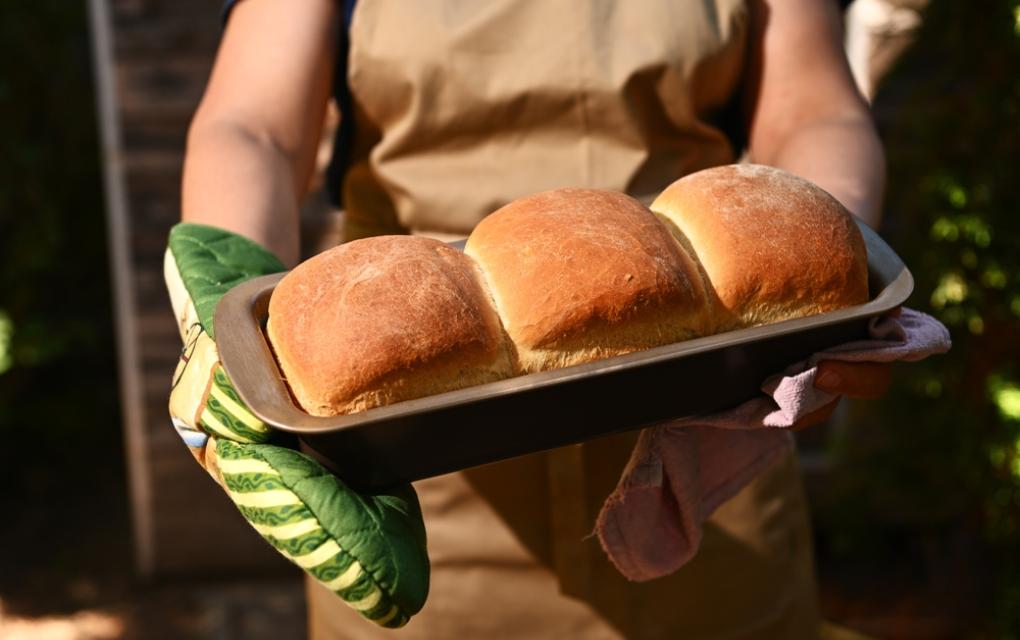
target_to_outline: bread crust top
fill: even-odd
[[[485,218],[470,236],[465,251],[479,262],[508,332],[519,349],[553,348],[579,335],[611,325],[639,321],[644,314],[672,311],[679,335],[701,333],[705,323],[705,293],[695,265],[654,215],[637,201],[622,193],[584,189],[559,189],[516,200]]]
[[[437,392],[512,374],[501,326],[472,260],[461,252],[433,239],[407,236],[384,236],[355,241],[333,248],[300,264],[278,284],[270,300],[268,334],[289,385],[302,407],[313,415],[333,415],[423,394]],[[437,368],[463,372],[438,390],[434,380],[412,380],[408,377],[425,377]]]
[[[343,414],[528,373],[572,365],[737,328],[803,317],[868,301],[867,257],[864,242],[851,214],[827,192],[805,180],[774,168],[752,165],[732,165],[698,172],[674,182],[647,208],[623,193],[586,189],[559,189],[515,200],[484,219],[470,236],[464,254],[436,240],[409,236],[383,236],[349,242],[302,263],[278,284],[269,303],[268,335],[297,403],[314,416]]]
[[[699,171],[674,182],[650,205],[652,210],[670,222],[701,266],[708,282],[708,291],[716,319],[714,332],[815,314],[866,302],[868,298],[867,256],[864,241],[850,213],[835,198],[813,183],[775,168],[758,165],[732,165]]]

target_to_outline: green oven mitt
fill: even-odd
[[[367,495],[354,492],[314,460],[294,450],[272,444],[274,432],[247,409],[219,362],[212,316],[221,297],[232,287],[251,278],[285,270],[278,258],[250,240],[218,228],[182,222],[171,230],[164,265],[164,274],[184,346],[173,380],[169,406],[172,422],[193,455],[227,493],[244,517],[267,542],[370,620],[384,627],[400,627],[422,608],[427,595],[429,576],[424,527],[416,494],[410,485],[386,493]]]

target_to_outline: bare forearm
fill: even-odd
[[[268,247],[288,265],[295,265],[299,256],[299,230],[298,207],[312,172],[323,117],[332,83],[337,38],[338,10],[336,0],[245,0],[233,8],[206,91],[189,131],[182,189],[183,219],[231,229]]]
[[[267,247],[289,266],[296,264],[298,257],[298,200],[289,160],[268,141],[246,132],[243,128],[224,123],[193,126],[185,159],[182,192],[183,220],[221,227],[243,235]]]
[[[866,115],[812,121],[791,133],[769,158],[751,158],[755,161],[781,168],[817,184],[833,195],[852,212],[874,228],[881,220],[881,207],[885,176],[885,162],[882,148],[873,126]]]
[[[749,0],[751,45],[745,94],[745,114],[748,124],[751,158],[756,162],[775,166],[810,180],[828,191],[859,217],[873,226],[879,222],[885,169],[883,152],[866,103],[856,88],[842,46],[842,23],[838,2],[817,0]]]

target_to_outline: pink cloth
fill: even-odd
[[[723,503],[769,466],[782,458],[794,445],[788,428],[803,416],[833,401],[837,397],[813,387],[819,360],[865,361],[873,362],[914,361],[949,350],[951,343],[947,328],[929,315],[904,308],[899,317],[875,318],[869,327],[870,339],[844,344],[817,354],[764,381],[762,389],[769,397],[755,398],[731,410],[710,416],[681,419],[643,430],[615,491],[606,499],[596,523],[596,532],[605,551],[618,570],[630,580],[644,581],[672,573],[689,561],[698,550],[704,521]]]

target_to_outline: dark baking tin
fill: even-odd
[[[264,333],[270,295],[283,274],[260,277],[233,288],[220,302],[215,317],[220,358],[240,395],[254,414],[280,430],[298,435],[306,449],[349,484],[364,489],[381,488],[590,439],[675,418],[718,411],[755,397],[764,378],[822,349],[865,336],[869,319],[900,306],[913,290],[913,278],[903,262],[875,232],[861,224],[868,252],[870,290],[875,297],[866,304],[814,316],[714,335],[567,368],[527,375],[336,417],[313,417],[294,404]]]

